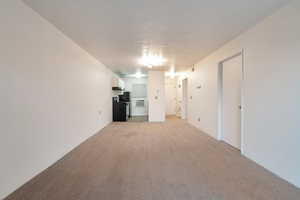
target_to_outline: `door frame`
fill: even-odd
[[[225,62],[237,57],[240,56],[242,57],[242,73],[241,90],[241,139],[241,149],[240,147],[241,154],[244,154],[244,108],[245,110],[244,103],[244,90],[245,70],[245,66],[244,51],[242,48],[242,50],[222,60],[218,63],[218,139],[219,141],[223,141],[223,65]]]

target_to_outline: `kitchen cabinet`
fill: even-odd
[[[113,77],[112,80],[112,88],[119,88],[120,90],[125,88],[125,82],[121,79],[117,77]]]

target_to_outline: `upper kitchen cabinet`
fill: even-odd
[[[118,77],[113,77],[112,80],[112,89],[115,90],[123,90],[125,87],[125,82],[123,80]]]

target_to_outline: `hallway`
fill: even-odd
[[[278,200],[294,200],[299,199],[300,191],[283,180],[278,178],[253,162],[240,155],[238,151],[223,143],[217,141],[200,132],[185,121],[170,117],[165,123],[113,123],[82,144],[62,159],[9,196],[7,200],[21,199],[26,200],[71,200],[75,199],[90,200],[176,200]]]

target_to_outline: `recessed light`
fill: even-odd
[[[142,75],[140,72],[136,72],[138,73],[134,74],[134,77],[139,79],[143,77],[143,73]]]
[[[149,53],[148,54],[144,54],[142,57],[141,59],[140,57],[139,63],[144,66],[146,66],[150,68],[157,66],[161,66],[167,61],[166,59],[161,56],[163,55],[157,55]]]

